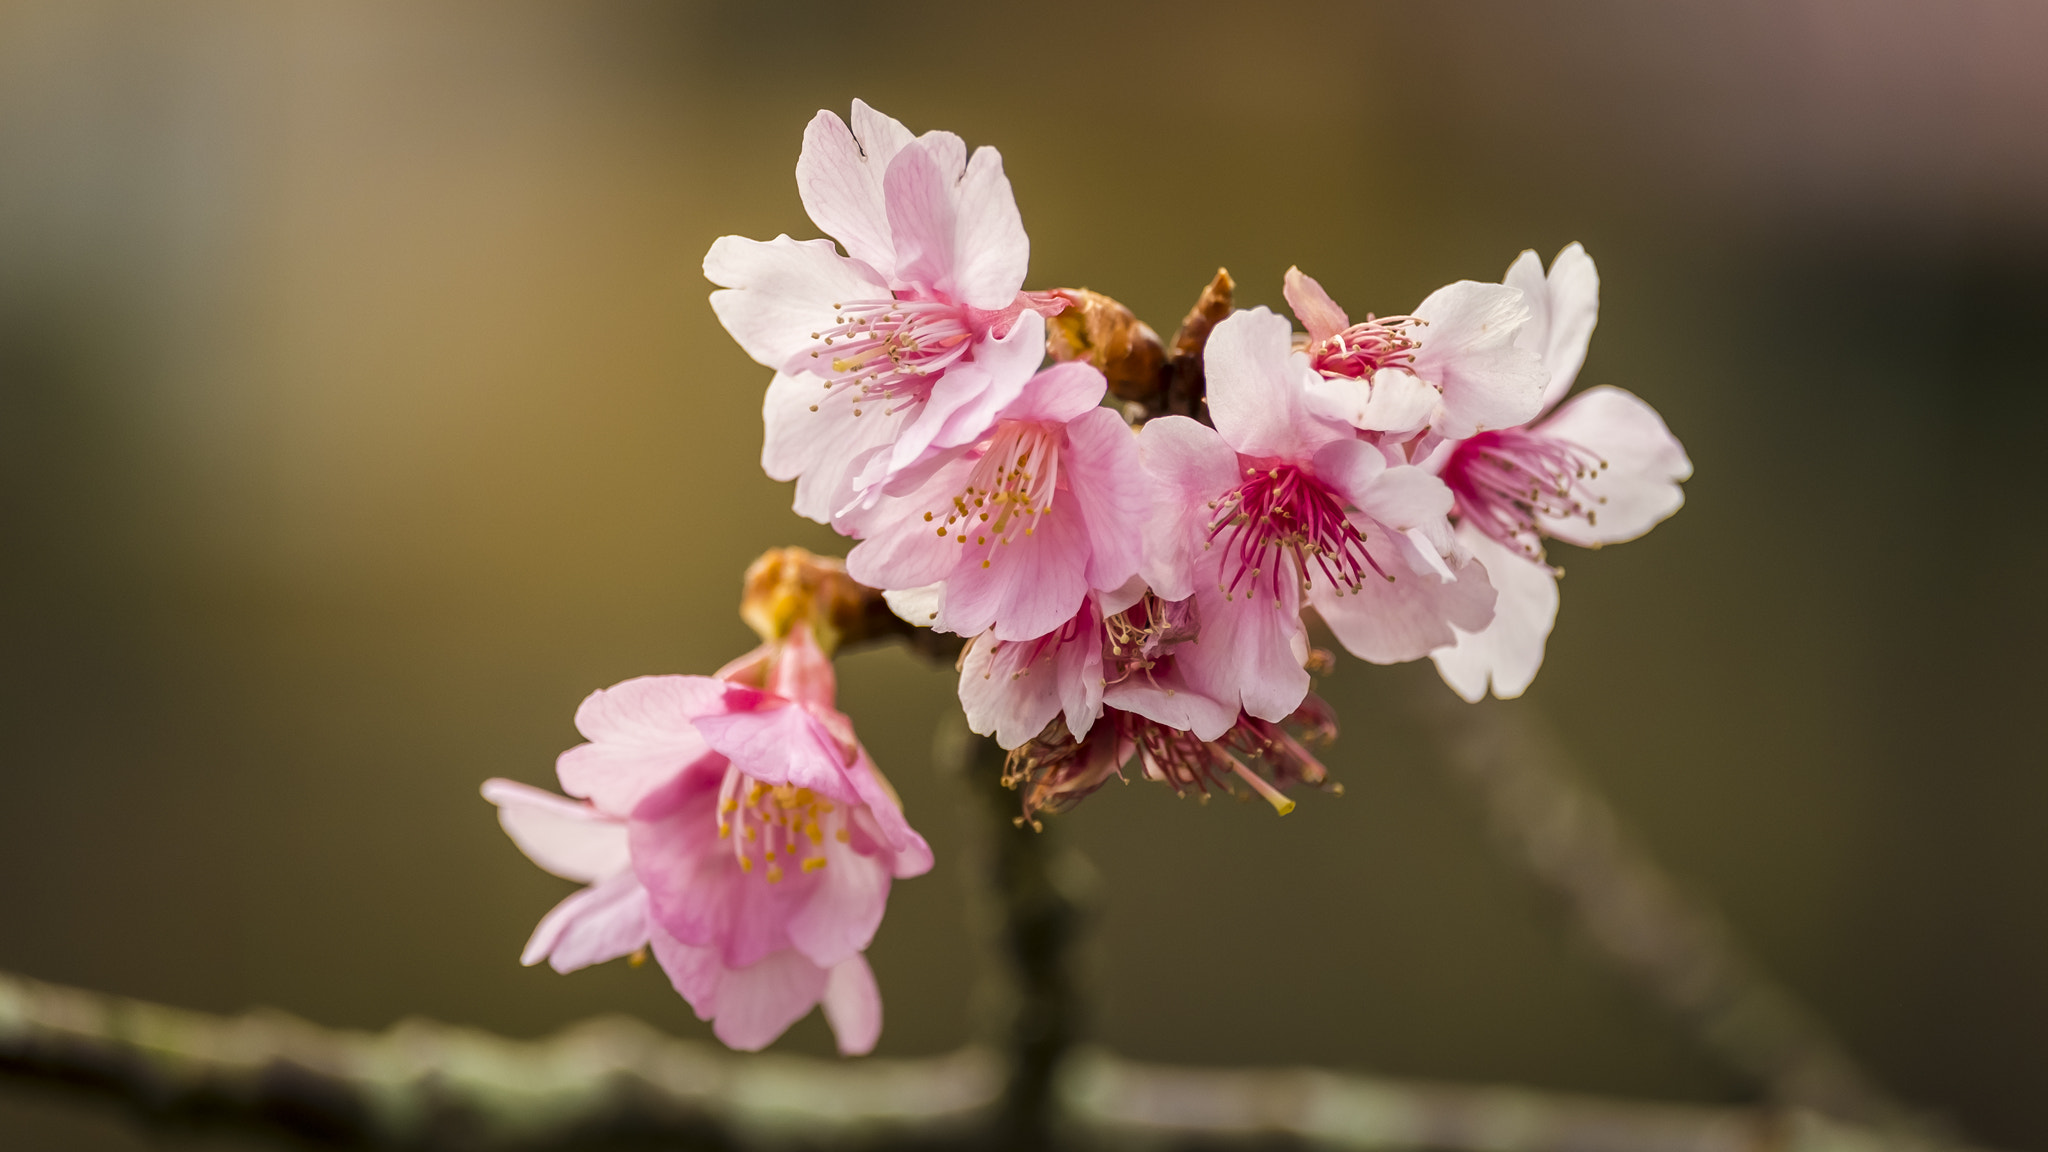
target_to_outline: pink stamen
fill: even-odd
[[[1412,368],[1414,354],[1420,342],[1408,332],[1410,328],[1428,323],[1410,316],[1376,318],[1368,314],[1367,319],[1319,342],[1309,349],[1312,365],[1325,377],[1368,379],[1380,368]]]
[[[1342,505],[1324,484],[1294,464],[1262,469],[1247,467],[1245,483],[1215,503],[1216,513],[1209,526],[1208,539],[1213,547],[1220,536],[1227,551],[1234,554],[1235,570],[1223,591],[1232,597],[1242,583],[1248,596],[1256,593],[1258,576],[1270,570],[1271,592],[1278,599],[1283,559],[1291,562],[1301,589],[1308,590],[1311,562],[1336,588],[1357,591],[1370,571],[1385,579],[1390,579],[1368,552],[1362,535],[1345,515]]]
[[[1583,520],[1590,526],[1596,523],[1598,506],[1606,501],[1586,488],[1586,482],[1596,478],[1608,465],[1594,453],[1569,441],[1524,429],[1483,432],[1459,444],[1442,475],[1456,498],[1455,514],[1496,541],[1534,560],[1542,560],[1540,517]]]
[[[825,380],[827,397],[851,390],[855,404],[883,401],[915,402],[925,400],[936,377],[967,354],[978,334],[965,307],[938,300],[890,299],[853,301],[834,305],[838,315],[830,330],[810,333],[815,343],[809,350],[813,372]]]

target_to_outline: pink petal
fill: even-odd
[[[642,798],[712,752],[691,722],[695,717],[721,707],[728,685],[706,676],[651,676],[632,679],[591,694],[579,707],[575,721],[580,732],[592,742],[565,751],[557,760],[557,775],[566,793],[590,799],[600,810],[618,816],[628,815]]]
[[[546,958],[557,972],[566,973],[632,953],[648,942],[648,905],[646,893],[632,873],[625,873],[574,893],[551,910],[537,926],[522,954],[521,963],[530,966]]]
[[[836,694],[836,678],[831,660],[820,647],[808,624],[799,622],[791,630],[773,659],[766,688],[770,693],[815,710],[831,710]]]
[[[1349,377],[1319,377],[1307,385],[1307,402],[1311,411],[1327,420],[1340,421],[1360,430],[1396,433],[1414,433],[1431,423],[1442,398],[1436,389],[1403,369],[1388,368],[1379,370],[1369,380]]]
[[[1208,741],[1217,739],[1236,723],[1240,712],[1236,699],[1226,703],[1199,691],[1187,683],[1176,659],[1163,669],[1155,669],[1152,676],[1133,676],[1105,689],[1103,699],[1108,706],[1139,715],[1169,727],[1192,732],[1197,739]]]
[[[845,395],[827,398],[823,381],[816,376],[779,374],[770,383],[763,403],[765,434],[761,465],[772,479],[797,482],[793,507],[798,514],[824,524],[858,495],[854,480],[877,452],[886,455],[912,417],[912,410],[883,405],[858,405]]]
[[[1312,581],[1310,600],[1345,649],[1371,663],[1386,664],[1413,660],[1454,642],[1453,625],[1477,632],[1491,621],[1495,594],[1481,565],[1466,563],[1453,582],[1440,582],[1434,575],[1422,576],[1383,564],[1395,578],[1391,581],[1369,576],[1358,590],[1343,589],[1341,597],[1320,575]],[[1351,519],[1366,537],[1367,549],[1377,558],[1397,553],[1383,526],[1359,514]]]
[[[676,990],[691,1006],[698,1019],[709,1020],[716,1016],[718,993],[725,971],[717,950],[684,944],[668,934],[657,925],[650,925],[650,944],[656,960]]]
[[[1312,459],[1313,473],[1346,502],[1355,505],[1360,503],[1387,469],[1386,459],[1376,446],[1357,439],[1330,442],[1319,449]]]
[[[1089,620],[1087,626],[1077,629],[1078,634],[1071,642],[1060,644],[1057,656],[1057,680],[1061,707],[1069,729],[1076,739],[1085,738],[1101,715],[1103,706],[1104,668],[1100,629],[1092,606],[1084,606],[1084,612]]]
[[[1107,591],[1123,586],[1140,572],[1144,524],[1152,504],[1152,486],[1139,458],[1138,438],[1118,414],[1106,408],[1095,407],[1068,423],[1059,465],[1067,482],[1057,497],[1078,506],[1088,535],[1086,577],[1089,588]]]
[[[897,256],[892,275],[899,284],[915,285],[928,293],[941,294],[951,285],[955,266],[958,217],[953,185],[960,172],[943,165],[947,158],[942,145],[929,136],[906,145],[891,162],[884,178],[885,205]]]
[[[792,872],[775,884],[767,881],[756,844],[753,871],[742,871],[734,856],[734,841],[717,836],[717,791],[699,789],[659,818],[636,818],[630,825],[634,872],[648,893],[651,919],[676,940],[693,946],[716,948],[727,966],[742,966],[789,946],[787,923],[809,897],[816,883],[814,875]]]
[[[1094,366],[1082,361],[1071,361],[1050,366],[1032,376],[1015,399],[999,412],[1000,419],[1048,423],[1067,423],[1098,407],[1106,393],[1106,379]]]
[[[799,194],[807,214],[826,233],[838,239],[850,255],[881,271],[894,268],[895,258],[883,193],[883,178],[892,159],[913,137],[902,125],[856,100],[853,107],[854,126],[850,129],[834,112],[820,111],[807,127],[796,171]]]
[[[826,988],[826,972],[793,950],[783,950],[745,967],[728,966],[718,986],[714,1036],[733,1049],[752,1052],[764,1048],[817,1005]]]
[[[808,788],[835,801],[850,802],[857,798],[847,774],[847,754],[829,728],[807,709],[792,703],[769,704],[756,710],[701,717],[696,724],[706,741],[744,774],[766,784]]]
[[[1182,416],[1166,416],[1146,422],[1138,437],[1140,462],[1153,487],[1153,506],[1141,532],[1141,576],[1160,598],[1179,602],[1193,595],[1213,509],[1209,505],[1237,484],[1237,456],[1214,430]]]
[[[1449,438],[1467,438],[1481,430],[1516,427],[1537,415],[1548,374],[1537,354],[1514,343],[1530,312],[1520,292],[1503,285],[1461,281],[1433,292],[1413,313],[1426,322],[1413,362],[1415,374],[1443,390],[1442,415],[1432,429]]]
[[[1219,434],[1239,454],[1299,462],[1307,460],[1321,444],[1350,436],[1352,431],[1311,414],[1306,396],[1320,379],[1303,355],[1292,350],[1292,329],[1287,319],[1261,307],[1231,314],[1211,332],[1204,355],[1209,413]]]
[[[871,1052],[878,1040],[882,1025],[882,1002],[874,975],[864,956],[854,955],[832,967],[828,974],[822,1005],[828,1024],[832,1027],[840,1054],[848,1056],[864,1055]]]
[[[951,508],[953,497],[965,487],[975,462],[957,449],[919,488],[900,496],[882,496],[873,508],[850,514],[842,522],[865,537],[846,557],[849,576],[873,589],[912,589],[934,584],[950,574],[959,560],[960,545],[941,535],[926,513],[942,515]]]
[[[1398,465],[1384,469],[1366,489],[1357,493],[1354,501],[1359,510],[1396,532],[1422,528],[1447,545],[1450,533],[1446,518],[1454,506],[1455,498],[1446,484],[1438,477],[1414,465]]]
[[[826,866],[810,874],[813,882],[808,900],[789,917],[785,927],[792,946],[813,962],[828,968],[868,947],[884,915],[891,882],[888,861],[865,855],[829,839],[825,850]]]
[[[967,403],[950,407],[941,428],[934,434],[933,445],[943,448],[969,444],[983,437],[1007,408],[1018,400],[1044,358],[1045,318],[1035,312],[1024,312],[1000,336],[993,335],[975,342],[971,366],[986,375]]]
[[[1012,533],[1009,544],[970,548],[954,545],[955,551],[964,553],[948,577],[936,629],[970,637],[992,629],[998,639],[1021,640],[1042,636],[1074,617],[1088,591],[1089,531],[1078,501],[1056,499],[1050,512],[1034,519],[1028,534]]]
[[[1008,306],[1024,284],[1029,258],[1029,242],[998,152],[984,146],[974,151],[957,186],[957,223],[956,260],[948,287],[954,297],[980,309],[994,311]]]
[[[994,735],[1001,747],[1013,749],[1036,736],[1062,711],[1061,645],[1034,640],[1004,642],[987,635],[975,638],[962,655],[958,693],[970,729],[979,735]],[[1091,630],[1090,636],[1096,641],[1099,661],[1100,630]]]
[[[1498,595],[1493,621],[1475,633],[1453,626],[1454,644],[1431,651],[1431,657],[1444,681],[1466,701],[1476,702],[1486,695],[1490,679],[1494,694],[1503,700],[1518,697],[1530,685],[1540,667],[1559,604],[1558,582],[1548,566],[1528,559],[1473,528],[1460,527],[1459,538],[1484,568]]]
[[[704,275],[723,288],[710,294],[712,308],[733,338],[758,362],[777,371],[802,371],[809,361],[808,352],[817,341],[814,334],[833,321],[833,303],[890,297],[887,285],[877,280],[864,265],[841,256],[828,240],[797,241],[782,234],[768,243],[730,235],[716,240],[704,259]]]
[[[624,822],[603,814],[587,803],[580,803],[513,781],[496,778],[484,782],[481,795],[498,807],[500,824],[521,851],[546,871],[566,879],[588,883],[625,871],[629,866]]]
[[[1176,666],[1189,685],[1202,695],[1238,706],[1255,717],[1280,722],[1298,707],[1310,687],[1310,678],[1304,667],[1308,654],[1307,637],[1299,616],[1298,586],[1289,575],[1280,581],[1280,598],[1273,599],[1270,579],[1260,579],[1256,594],[1247,594],[1243,586],[1228,598],[1213,580],[1195,591],[1201,632],[1196,640],[1173,649]]]
[[[1603,386],[1587,390],[1567,404],[1541,426],[1541,432],[1592,451],[1608,465],[1598,476],[1585,482],[1586,490],[1604,501],[1596,506],[1595,522],[1542,518],[1543,532],[1568,542],[1588,546],[1626,541],[1641,536],[1684,504],[1680,483],[1690,477],[1693,468],[1683,449],[1653,408],[1635,396],[1618,388]]]
[[[1290,267],[1283,280],[1283,295],[1312,340],[1321,341],[1347,329],[1350,324],[1347,314],[1328,294],[1317,281],[1303,273],[1296,267]]]
[[[933,856],[928,844],[909,824],[902,811],[900,799],[862,749],[854,767],[853,778],[862,798],[862,807],[855,809],[853,815],[873,825],[883,847],[893,854],[892,873],[895,878],[904,879],[920,875],[932,868]],[[856,835],[855,848],[860,849],[859,839]]]

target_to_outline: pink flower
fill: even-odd
[[[1460,281],[1433,292],[1408,316],[1366,319],[1355,325],[1315,280],[1291,267],[1285,277],[1284,295],[1309,334],[1308,356],[1321,382],[1313,391],[1317,409],[1362,431],[1405,437],[1427,428],[1444,437],[1468,437],[1483,429],[1517,426],[1537,414],[1545,377],[1540,360],[1516,338],[1531,313],[1514,286]]]
[[[892,878],[922,874],[932,863],[928,846],[906,823],[892,794],[832,703],[833,671],[803,624],[783,644],[765,646],[712,677],[644,676],[592,694],[577,711],[577,726],[590,741],[563,754],[557,765],[562,786],[580,803],[501,779],[483,786],[514,842],[544,869],[591,885],[560,903],[538,926],[521,960],[528,965],[545,959],[564,972],[650,947],[674,985],[725,1044],[748,1051],[764,1047],[821,1001],[845,1054],[871,1051],[881,1027],[880,994],[862,953],[880,923]]]
[[[1205,357],[1212,430],[1180,416],[1152,420],[1140,435],[1140,454],[1158,486],[1156,511],[1147,524],[1145,578],[1163,600],[1193,598],[1201,635],[1175,652],[1179,671],[1198,690],[1258,719],[1277,722],[1292,714],[1308,689],[1306,634],[1298,617],[1304,591],[1351,652],[1376,663],[1414,659],[1450,641],[1452,621],[1479,628],[1490,617],[1492,596],[1484,571],[1467,563],[1448,526],[1451,496],[1441,482],[1415,466],[1389,463],[1379,447],[1360,440],[1351,425],[1317,412],[1319,378],[1304,353],[1292,350],[1289,322],[1261,308],[1227,317],[1210,336]]]
[[[1133,433],[1116,413],[1099,405],[1106,386],[1100,371],[1073,361],[1040,372],[976,440],[933,454],[926,466],[904,477],[874,507],[845,517],[845,529],[863,540],[847,557],[848,572],[861,583],[890,591],[936,586],[924,625],[968,637],[992,631],[997,640],[1023,640],[1043,636],[1072,620],[1089,591],[1108,592],[1129,583],[1139,566],[1139,527],[1149,502]]]
[[[972,640],[961,658],[959,694],[970,728],[1011,750],[1041,734],[1057,717],[1076,740],[1086,738],[1107,705],[1176,729],[1191,730],[1204,739],[1216,739],[1238,719],[1238,708],[1203,694],[1182,674],[1176,653],[1200,634],[1192,598],[1169,603],[1140,588],[1137,601],[1120,611],[1109,610],[1133,594],[1131,589],[1114,599],[1092,595],[1074,618],[1041,638],[1008,642],[987,634]]]
[[[766,395],[763,467],[775,479],[797,479],[796,511],[822,523],[934,451],[976,441],[1037,368],[1044,355],[1043,311],[1058,312],[1059,302],[1020,295],[1030,250],[999,154],[986,146],[969,155],[960,137],[937,131],[914,138],[902,125],[855,100],[851,128],[834,113],[821,110],[808,127],[797,169],[799,193],[814,223],[845,246],[842,256],[829,240],[719,238],[705,257],[705,276],[722,287],[710,300],[726,329],[755,360],[777,372]]]
[[[1545,561],[1542,539],[1548,537],[1591,548],[1636,538],[1675,512],[1684,502],[1679,484],[1691,475],[1691,463],[1654,409],[1628,392],[1605,386],[1587,390],[1544,421],[1540,418],[1569,391],[1582,364],[1598,316],[1598,275],[1591,259],[1576,242],[1560,252],[1546,277],[1536,253],[1524,251],[1504,279],[1531,303],[1532,321],[1518,333],[1518,342],[1542,355],[1549,372],[1537,424],[1483,433],[1437,448],[1430,461],[1455,494],[1458,537],[1485,564],[1501,596],[1494,621],[1484,629],[1457,629],[1455,643],[1431,653],[1443,678],[1464,698],[1477,702],[1491,688],[1499,698],[1514,698],[1528,688],[1540,666],[1559,602],[1556,573]]]

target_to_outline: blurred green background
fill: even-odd
[[[1281,271],[1299,262],[1356,311],[1403,312],[1441,282],[1498,276],[1518,250],[1585,242],[1603,272],[1603,319],[1582,381],[1630,387],[1662,411],[1698,465],[1685,510],[1640,543],[1566,558],[1564,612],[1531,699],[1674,871],[1716,905],[1893,1090],[1991,1143],[2048,1149],[2048,767],[2039,735],[2048,547],[2035,529],[2048,401],[2048,7],[2028,1],[1113,5],[62,3],[0,4],[0,968],[215,1011],[271,1004],[328,1024],[380,1028],[410,1013],[534,1036],[595,1011],[630,1011],[686,1037],[707,1035],[652,967],[558,975],[516,964],[532,923],[570,888],[520,858],[475,790],[491,774],[547,783],[583,694],[636,673],[710,670],[752,642],[733,612],[743,564],[776,543],[844,551],[758,470],[760,370],[716,326],[698,262],[718,234],[813,236],[790,179],[805,120],[859,96],[909,123],[1000,147],[1034,244],[1030,287],[1092,286],[1168,331],[1219,263],[1237,275],[1244,304],[1278,304]],[[1735,1100],[1742,1088],[1605,968],[1526,879],[1494,858],[1474,804],[1446,775],[1401,701],[1434,671],[1345,662],[1324,685],[1347,729],[1330,762],[1349,790],[1278,820],[1263,806],[1177,804],[1158,787],[1110,788],[1058,825],[1098,868],[1102,910],[1089,947],[1096,1038],[1131,1056],[1213,1063],[1299,1063],[1668,1099]],[[930,766],[953,676],[891,648],[844,661],[841,698],[941,858],[931,876],[900,885],[872,955],[888,1004],[883,1054],[939,1053],[969,1038],[976,984],[959,785]],[[64,1096],[0,1088],[0,1127],[57,1147],[174,1145]],[[815,1017],[783,1049],[829,1051]]]

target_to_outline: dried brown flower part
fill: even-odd
[[[1203,365],[1203,353],[1209,334],[1233,310],[1234,282],[1226,269],[1219,268],[1179,327],[1170,347],[1155,414],[1180,414],[1207,421],[1205,404],[1206,380]]]
[[[1085,740],[1076,741],[1062,719],[1055,719],[1043,733],[1008,753],[1001,783],[1021,794],[1023,814],[1018,819],[1019,825],[1028,821],[1035,830],[1042,827],[1036,817],[1040,812],[1055,814],[1069,810],[1116,775],[1120,778],[1120,767],[1130,756],[1130,747],[1106,714]]]
[[[1186,731],[1170,728],[1132,713],[1108,708],[1083,740],[1076,741],[1062,721],[1056,719],[1043,733],[1009,753],[1002,782],[1021,794],[1023,814],[1019,821],[1038,826],[1037,815],[1069,811],[1134,759],[1146,778],[1170,786],[1179,797],[1192,793],[1204,799],[1213,792],[1263,798],[1284,816],[1296,806],[1283,791],[1301,783],[1341,796],[1342,791],[1312,750],[1332,743],[1337,733],[1335,713],[1312,692],[1284,722],[1275,723],[1244,715],[1217,740],[1204,742]]]
[[[1119,302],[1110,297],[1084,289],[1057,289],[1053,294],[1066,302],[1067,308],[1047,322],[1048,352],[1055,361],[1087,361],[1105,373],[1111,394],[1126,402],[1149,403],[1158,395],[1166,354],[1156,333]]]

